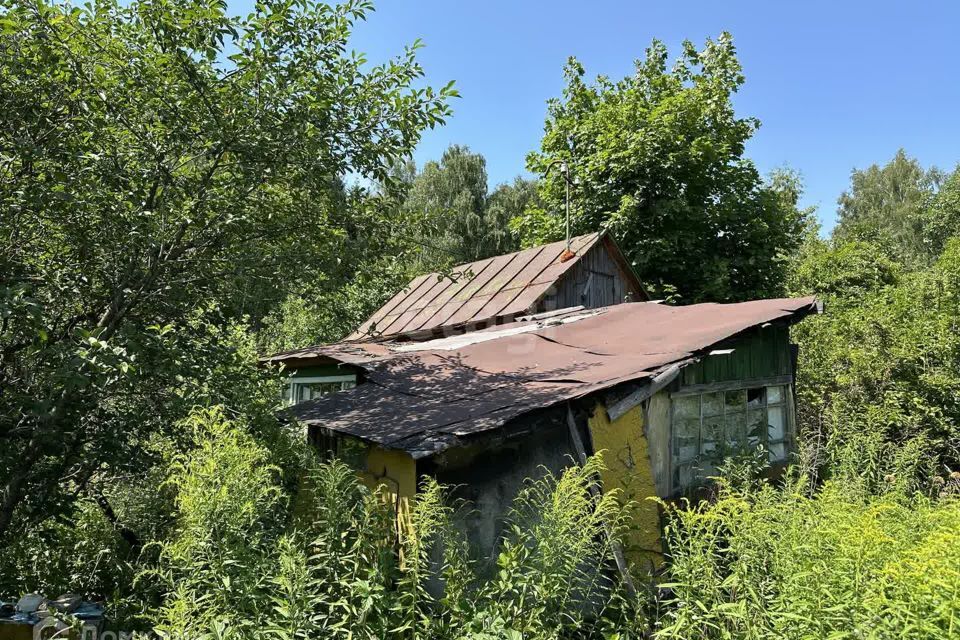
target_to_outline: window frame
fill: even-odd
[[[343,374],[341,375],[311,376],[304,376],[300,377],[292,376],[287,379],[287,383],[286,406],[292,406],[299,403],[296,401],[297,395],[297,387],[303,385],[341,383],[340,391],[355,387],[357,382],[357,378],[356,374]],[[345,383],[353,383],[352,386],[343,386]]]
[[[703,439],[702,435],[704,416],[703,410],[704,404],[702,397],[707,394],[724,393],[724,406],[722,414],[707,417],[720,417],[725,426],[726,410],[726,401],[725,394],[730,391],[746,390],[764,387],[764,398],[762,408],[766,413],[770,407],[782,407],[785,412],[782,438],[775,440],[766,439],[761,442],[770,453],[769,444],[782,444],[784,448],[784,457],[770,462],[780,465],[795,448],[795,416],[794,379],[792,375],[785,375],[776,377],[701,384],[682,387],[670,393],[668,455],[668,474],[670,495],[675,495],[702,484],[696,481],[684,486],[678,481],[674,482],[674,472],[678,466],[695,464],[697,459],[702,456]],[[699,410],[696,454],[688,461],[680,463],[677,449],[676,416],[676,399],[694,396],[699,398]],[[780,401],[772,404],[768,402],[767,387],[782,387],[784,396]],[[747,417],[751,409],[746,404],[741,412]],[[746,436],[749,443],[749,432]]]

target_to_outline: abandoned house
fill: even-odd
[[[789,326],[819,309],[813,298],[676,306],[650,301],[613,239],[601,233],[559,242],[458,267],[446,275],[430,274],[416,278],[343,342],[281,353],[266,359],[289,370],[289,413],[305,426],[311,441],[329,452],[353,451],[370,482],[387,484],[403,513],[424,474],[450,486],[473,507],[463,513],[461,524],[479,555],[493,552],[514,496],[526,478],[538,477],[547,469],[556,473],[593,453],[602,451],[607,469],[601,478],[605,490],[616,486],[634,503],[625,555],[638,569],[659,564],[660,540],[659,506],[645,497],[674,498],[694,490],[709,479],[720,459],[732,452],[762,447],[773,466],[786,462],[794,443],[794,385],[797,354],[789,339]]]

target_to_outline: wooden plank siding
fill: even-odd
[[[744,381],[777,378],[792,375],[792,360],[788,327],[774,325],[764,328],[760,328],[731,345],[733,352],[725,355],[711,355],[698,362],[684,367],[681,373],[680,386],[685,387],[731,381]]]
[[[601,242],[596,244],[578,260],[576,265],[559,280],[554,288],[541,300],[538,311],[542,312],[571,307],[583,306],[589,308],[595,308],[623,303],[628,293],[633,301],[639,301],[643,299],[611,255],[605,243]]]

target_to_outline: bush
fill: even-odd
[[[797,292],[825,292],[827,313],[798,325],[792,333],[800,346],[801,360],[798,375],[798,416],[810,463],[824,476],[839,480],[863,482],[873,491],[928,489],[930,481],[942,472],[960,467],[960,258],[960,239],[954,239],[937,263],[920,271],[902,274],[882,257],[871,256],[867,244],[841,245],[813,253],[798,270]]]
[[[716,503],[672,510],[667,531],[671,560],[668,588],[673,591],[656,635],[657,639],[744,638],[788,640],[795,638],[953,638],[960,623],[960,502],[951,494],[942,498],[910,497],[891,492],[879,498],[830,483],[813,495],[806,494],[803,481],[795,481],[782,490],[767,486],[751,493],[724,490]]]
[[[182,425],[192,434],[194,448],[172,459],[166,487],[174,494],[176,524],[169,536],[155,544],[160,549],[155,566],[141,575],[137,584],[142,594],[155,593],[160,606],[145,604],[152,627],[161,632],[182,637],[359,638],[514,638],[599,637],[616,626],[625,631],[639,625],[613,577],[605,522],[617,530],[623,518],[615,493],[595,499],[590,490],[597,487],[598,459],[528,484],[516,499],[511,522],[497,558],[498,573],[491,579],[483,579],[466,553],[467,546],[454,525],[445,490],[431,480],[422,484],[409,513],[398,525],[392,501],[383,492],[365,487],[354,470],[340,461],[321,463],[304,454],[300,486],[296,494],[286,488],[268,450],[239,422],[227,420],[222,409],[198,410]]]

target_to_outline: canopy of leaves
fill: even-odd
[[[177,382],[192,375],[189,363],[216,368],[220,353],[207,342],[175,335],[186,325],[202,335],[204,314],[216,316],[217,327],[248,313],[255,321],[284,296],[284,288],[320,275],[338,285],[352,276],[341,257],[381,253],[378,210],[359,205],[341,186],[342,175],[381,179],[396,160],[409,155],[424,129],[444,121],[453,89],[418,88],[421,71],[412,46],[401,57],[375,67],[346,49],[353,24],[372,8],[363,0],[332,6],[311,2],[261,1],[247,18],[229,17],[222,2],[143,0],[127,3],[105,0],[82,6],[36,2],[0,2],[0,195],[1,272],[0,383],[5,390],[0,403],[0,535],[29,495],[42,512],[87,490],[118,463],[135,464],[142,439],[181,416],[167,412]]]
[[[907,490],[925,489],[944,472],[960,467],[960,314],[960,210],[957,195],[958,173],[949,176],[937,189],[939,170],[924,170],[901,150],[888,165],[853,172],[851,190],[840,198],[840,222],[828,241],[812,233],[796,256],[790,283],[792,293],[815,293],[825,301],[827,314],[806,321],[793,330],[800,347],[801,363],[798,383],[800,418],[811,468],[853,482],[865,482],[872,491],[884,491],[893,483]]]
[[[672,69],[667,68],[668,51],[662,43],[654,42],[631,76],[616,82],[601,76],[591,85],[584,81],[584,67],[573,58],[567,65],[564,96],[550,101],[541,150],[527,156],[528,170],[543,176],[539,190],[545,206],[531,208],[513,224],[527,245],[558,237],[564,225],[555,212],[563,212],[566,184],[555,163],[567,162],[573,179],[571,210],[574,232],[581,233],[610,228],[647,287],[664,295],[674,293],[683,301],[725,301],[764,297],[781,293],[786,271],[786,255],[799,244],[804,215],[796,207],[798,192],[795,181],[787,179],[765,185],[752,162],[744,157],[744,146],[759,125],[757,119],[736,117],[731,99],[744,80],[731,37],[726,33],[698,50],[688,41]]]
[[[904,272],[901,266],[885,257],[877,246],[855,243],[828,248],[802,266],[796,286],[799,291],[816,291],[825,299],[827,313],[798,325],[793,332],[799,344],[802,362],[798,383],[802,423],[811,453],[828,474],[862,477],[874,488],[881,488],[893,477],[907,489],[923,488],[944,469],[956,469],[960,462],[960,240],[954,238],[934,266],[918,272]]]
[[[439,160],[427,162],[419,173],[412,171],[407,175],[408,185],[402,207],[421,250],[418,271],[429,271],[443,266],[461,264],[514,251],[519,246],[509,228],[509,220],[520,213],[535,195],[531,184],[519,178],[513,185],[502,185],[489,194],[485,159],[481,154],[473,153],[465,146],[451,145]]]
[[[909,157],[902,148],[887,164],[881,167],[875,164],[864,170],[854,170],[851,175],[851,188],[839,197],[838,222],[834,235],[839,240],[865,240],[878,245],[887,253],[899,261],[907,263],[930,264],[943,249],[945,239],[960,230],[957,224],[956,202],[952,202],[948,193],[939,202],[936,215],[925,215],[945,177],[941,171],[935,168],[924,170],[918,161]],[[956,192],[956,176],[951,179],[951,191]]]

